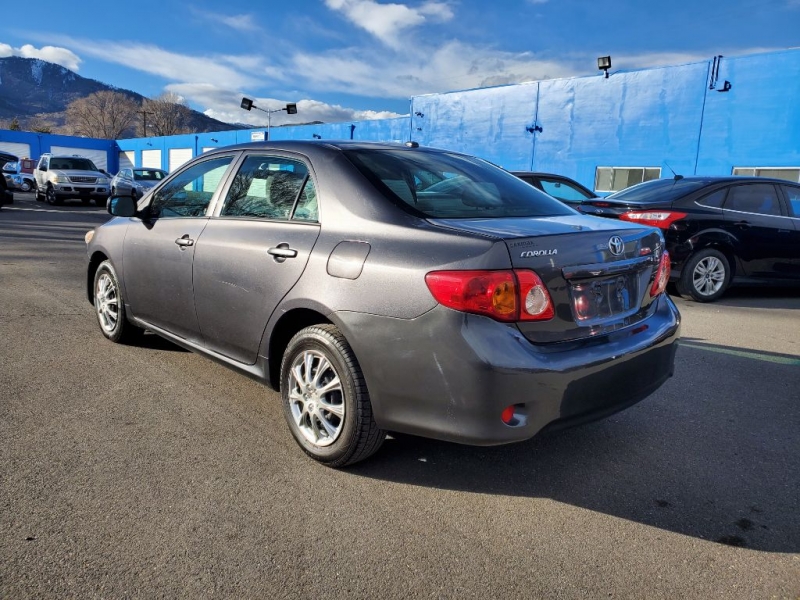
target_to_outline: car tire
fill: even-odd
[[[21,184],[20,185],[20,191],[23,192],[27,192],[31,191],[32,187],[29,181],[23,179]]]
[[[34,184],[34,187],[35,199],[37,202],[41,202],[45,200],[44,196],[43,195],[38,187],[38,185]]]
[[[95,311],[101,331],[105,337],[113,342],[128,344],[135,342],[144,331],[128,321],[117,275],[110,261],[104,261],[99,266],[95,274],[93,285],[93,295]]]
[[[330,467],[344,467],[368,458],[380,448],[386,435],[374,421],[370,399],[360,366],[347,340],[335,326],[326,324],[307,327],[296,334],[289,343],[281,363],[281,391],[284,414],[293,437],[304,451],[312,458]]]
[[[51,205],[61,205],[63,201],[56,195],[54,188],[47,186],[45,193],[45,198],[47,203]]]
[[[699,302],[709,302],[714,301],[721,297],[729,286],[731,277],[731,271],[729,262],[725,255],[715,249],[707,248],[696,253],[689,258],[684,265],[677,286],[679,292],[682,297]]]
[[[104,207],[107,206],[108,198],[95,198],[94,201],[96,206],[100,207]]]

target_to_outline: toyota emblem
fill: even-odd
[[[619,256],[623,253],[624,249],[624,242],[620,236],[612,236],[609,240],[608,247],[612,255]]]

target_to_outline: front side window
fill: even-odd
[[[741,212],[768,215],[781,215],[781,209],[780,202],[773,185],[769,184],[754,184],[750,185],[737,185],[731,187],[725,204],[725,209]]]
[[[298,198],[304,189],[304,183],[308,176],[308,170],[303,162],[281,157],[258,155],[251,155],[246,158],[231,185],[221,212],[221,216],[287,220],[291,218]]]
[[[197,163],[178,174],[155,193],[150,206],[150,214],[151,218],[168,217],[194,217],[204,215],[209,204],[232,160],[232,156],[225,156]]]
[[[562,216],[574,214],[573,210],[506,171],[475,158],[444,152],[426,152],[402,149],[370,150],[355,149],[344,151],[345,156],[383,195],[407,211],[424,217],[443,218],[484,218]]]

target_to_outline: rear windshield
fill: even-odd
[[[144,181],[159,181],[165,177],[166,173],[160,170],[146,169],[135,169],[134,172],[134,179]]]
[[[349,160],[387,197],[410,212],[431,218],[491,218],[561,216],[575,214],[572,209],[509,173],[479,159],[451,153],[418,151],[402,149],[393,150],[357,149],[343,151]]]
[[[662,202],[670,202],[680,197],[690,193],[706,185],[705,181],[668,178],[653,180],[635,185],[605,197],[608,199],[619,200],[631,203]]]
[[[87,170],[96,171],[97,169],[93,162],[87,158],[71,157],[55,157],[51,159],[49,169],[66,170]]]

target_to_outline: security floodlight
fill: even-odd
[[[605,72],[605,78],[608,78],[608,71],[611,67],[611,56],[606,56],[604,57],[600,57],[597,59],[598,69]]]
[[[296,103],[288,103],[284,108],[278,109],[264,109],[256,106],[250,98],[243,97],[240,105],[242,109],[250,111],[251,109],[255,109],[268,113],[268,120],[267,139],[270,139],[271,119],[271,114],[275,112],[285,111],[289,114],[297,114],[297,107]]]

